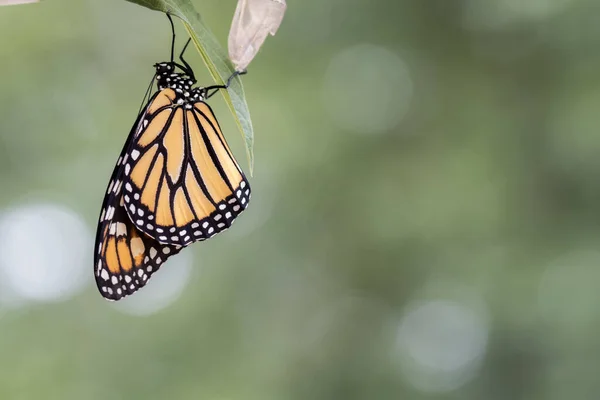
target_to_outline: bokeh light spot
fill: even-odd
[[[426,302],[408,305],[408,310],[401,321],[397,338],[397,350],[401,356],[402,370],[406,379],[416,388],[425,392],[443,392],[457,389],[473,377],[486,350],[488,339],[488,326],[485,318],[466,305],[447,300],[431,300]]]
[[[600,252],[594,251],[574,251],[563,256],[549,265],[541,279],[538,291],[538,303],[541,315],[546,321],[556,327],[561,327],[567,330],[574,330],[578,331],[588,329],[589,324],[598,320],[597,306],[600,302],[600,270],[598,266],[600,262]]]
[[[0,220],[0,269],[9,293],[25,299],[40,301],[57,301],[69,298],[82,288],[86,281],[86,272],[90,273],[91,236],[81,217],[71,210],[63,206],[52,204],[37,204],[19,207],[6,212]]]
[[[191,250],[185,250],[168,259],[155,274],[151,277],[146,286],[134,294],[114,303],[116,308],[124,313],[137,316],[145,316],[153,314],[173,304],[180,296],[187,285],[192,270],[193,258]]]
[[[341,128],[358,133],[379,133],[387,131],[395,127],[405,115],[408,109],[413,92],[413,83],[408,68],[405,63],[398,55],[383,47],[369,44],[360,44],[341,51],[332,58],[326,74],[323,86],[322,99],[324,106],[333,122]]]

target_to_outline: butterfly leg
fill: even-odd
[[[182,51],[179,57],[182,63],[183,63],[186,68],[185,72],[189,75],[191,79],[195,81],[195,77],[193,71],[191,67],[188,63],[183,57],[186,50],[191,41],[191,38],[189,38],[182,50]]]
[[[235,71],[228,79],[226,85],[219,85],[211,86],[204,88],[206,94],[205,97],[207,99],[211,97],[215,94],[221,89],[227,89],[230,85],[232,80],[237,76],[247,74],[246,70],[242,71]],[[208,93],[209,90],[214,90],[210,93]]]
[[[171,55],[170,59],[172,63],[174,59],[174,49],[176,36],[175,31],[174,24],[171,15],[168,13],[166,14],[169,20],[171,26],[172,32],[171,51]]]

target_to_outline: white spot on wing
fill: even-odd
[[[119,236],[126,235],[127,231],[127,228],[125,224],[120,222],[118,223],[117,224],[116,235]]]

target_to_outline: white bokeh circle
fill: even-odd
[[[114,303],[115,308],[124,313],[137,316],[145,316],[153,314],[171,305],[180,297],[190,278],[193,262],[193,256],[190,249],[183,249],[181,252],[169,258],[151,278],[146,285],[134,294]]]
[[[91,273],[90,257],[92,236],[81,217],[73,211],[62,205],[47,203],[37,203],[14,208],[3,213],[0,219],[0,270],[6,289],[14,296],[29,300],[42,301],[60,301],[71,297],[84,287],[86,282],[86,272]]]
[[[403,375],[414,387],[423,392],[445,392],[457,389],[472,378],[480,365],[487,348],[489,329],[486,317],[466,304],[446,299],[433,299],[426,301],[409,304],[398,329],[396,345],[400,358]]]
[[[340,128],[354,132],[368,134],[386,132],[395,127],[402,119],[408,110],[413,92],[413,84],[408,67],[400,56],[384,47],[370,44],[359,44],[345,49],[334,55],[326,72],[323,84],[322,99],[324,107],[333,122]]]
[[[538,290],[538,305],[542,318],[552,327],[561,329],[565,332],[577,332],[586,329],[598,320],[598,314],[596,306],[600,300],[600,293],[598,289],[600,282],[600,270],[598,266],[600,262],[600,252],[593,250],[575,250],[567,252],[547,266],[541,278]]]

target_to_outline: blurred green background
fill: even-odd
[[[600,397],[600,138],[600,3],[595,0],[310,0],[291,2],[278,34],[268,39],[243,80],[256,134],[252,203],[230,231],[175,255],[142,291],[118,304],[103,301],[93,282],[93,240],[98,214],[108,179],[153,73],[152,63],[168,59],[170,31],[165,16],[124,1],[48,0],[39,4],[0,8],[0,399],[209,399],[213,400],[398,399],[595,399]],[[235,1],[195,0],[195,6],[225,46]],[[241,137],[221,96],[211,101],[242,167],[247,166]],[[213,84],[197,53],[188,52],[201,84]],[[178,25],[180,47],[186,34]]]

